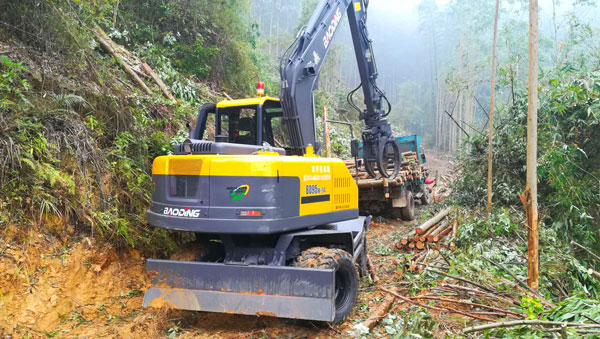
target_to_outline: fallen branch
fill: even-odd
[[[464,294],[469,295],[495,299],[495,300],[507,302],[512,304],[516,306],[520,306],[521,302],[513,297],[506,296],[496,293],[489,292],[467,287],[465,286],[449,284],[441,284],[440,286],[450,291],[462,291]]]
[[[540,301],[549,306],[554,307],[552,303],[547,301],[543,296],[536,291],[532,289],[526,284],[519,279],[518,278],[513,272],[504,265],[500,263],[497,263],[490,259],[485,257],[486,256],[482,256],[483,259],[507,272],[519,285],[527,290],[531,293],[540,298]]]
[[[573,247],[574,246],[578,247],[586,252],[595,259],[595,260],[600,261],[600,256],[597,255],[591,251],[591,250],[584,246],[572,240],[570,243]]]
[[[482,289],[491,293],[493,293],[496,291],[491,288],[480,284],[465,278],[454,276],[444,272],[431,269],[428,271],[430,272],[444,276],[467,283]]]
[[[491,319],[477,316],[464,311],[456,310],[446,306],[442,306],[438,307],[429,305],[415,301],[409,298],[403,296],[393,291],[383,287],[378,287],[382,290],[393,295],[398,298],[408,303],[426,308],[431,310],[443,312],[446,311],[452,313],[460,314],[475,319],[485,321],[491,321]]]
[[[375,285],[379,285],[380,281],[379,277],[376,275],[374,266],[369,255],[367,255],[367,258],[368,270]]]
[[[440,296],[416,296],[411,299],[417,299],[436,300],[471,306],[472,307],[482,308],[511,315],[518,317],[525,317],[524,314],[517,313],[504,309],[477,303],[468,302],[468,301],[457,300]]]
[[[439,248],[440,247],[434,247],[435,249],[440,255],[449,267],[450,266],[451,266],[450,262],[446,257],[441,251]]]
[[[486,324],[465,328],[463,329],[462,333],[465,334],[469,333],[482,331],[490,329],[499,328],[503,328],[524,325],[537,325],[551,327],[559,327],[565,325],[568,327],[591,328],[600,328],[600,325],[596,324],[575,323],[548,321],[539,320],[535,319],[536,320],[521,320],[501,322],[492,323]]]

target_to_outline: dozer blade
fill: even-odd
[[[147,264],[147,271],[152,275],[156,274],[152,282],[154,286],[148,289],[144,295],[143,306],[159,307],[163,306],[188,310],[270,316],[321,321],[333,321],[335,314],[334,271],[330,269],[319,269],[276,266],[233,265],[229,264],[161,260],[148,259]]]

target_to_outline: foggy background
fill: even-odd
[[[445,150],[456,150],[465,134],[477,133],[486,127],[489,108],[489,78],[491,74],[491,61],[495,0],[370,0],[368,8],[368,31],[373,42],[379,74],[378,83],[394,106],[389,119],[401,134],[420,134],[427,144]],[[498,29],[498,67],[497,100],[511,100],[513,92],[527,84],[528,0],[501,0]],[[576,34],[585,34],[586,29],[596,30],[599,16],[598,1],[568,0],[540,0],[540,65],[548,65],[567,58],[569,53],[561,42]],[[298,28],[306,23],[317,1],[313,0],[296,1],[288,0],[254,0],[253,15],[258,24],[262,46],[275,61],[290,43]],[[333,44],[322,70],[319,89],[328,93],[341,92],[355,87],[359,81],[347,20],[346,16],[337,31]],[[338,109],[343,114],[356,114]]]

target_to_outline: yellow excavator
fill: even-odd
[[[401,160],[398,146],[385,117],[391,110],[382,108],[385,95],[376,85],[377,72],[371,44],[366,28],[367,0],[320,0],[307,25],[303,27],[281,59],[280,99],[264,96],[264,84],[258,82],[256,98],[205,103],[200,109],[195,126],[189,126],[190,137],[175,147],[173,155],[157,157],[154,161],[152,175],[155,189],[147,216],[148,224],[166,229],[194,233],[197,245],[192,261],[148,259],[147,270],[153,278],[153,285],[145,293],[143,305],[202,311],[262,315],[340,323],[349,315],[356,301],[360,275],[366,274],[367,233],[371,217],[359,216],[357,187],[343,160],[320,157],[320,145],[316,137],[313,91],[318,83],[319,73],[334,34],[345,12],[348,16],[362,84],[349,94],[349,101],[366,124],[362,131],[362,164],[373,177],[395,177]],[[359,109],[351,97],[361,86],[363,91],[365,108]],[[351,149],[356,160],[359,146],[358,140],[352,140]]]

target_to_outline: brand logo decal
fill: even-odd
[[[163,214],[171,216],[188,217],[198,218],[200,215],[200,209],[191,209],[190,207],[180,208],[165,207]]]
[[[334,14],[331,22],[323,38],[324,48],[328,48],[329,45],[338,26],[340,21],[341,21],[342,15],[340,8],[338,7],[335,14]]]
[[[313,60],[315,65],[318,65],[320,61],[321,60],[319,55],[318,55],[316,51],[313,51]]]
[[[250,189],[249,185],[241,185],[231,191],[230,195],[231,201],[235,201],[239,200],[248,195]]]

